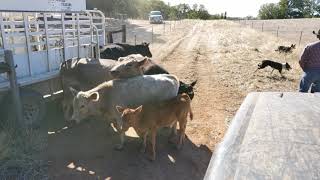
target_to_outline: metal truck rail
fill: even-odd
[[[50,12],[46,11],[40,12],[32,12],[4,11],[0,12],[0,110],[7,108],[10,111],[16,112],[5,112],[11,114],[16,114],[22,111],[23,113],[23,118],[16,118],[27,122],[27,124],[31,124],[41,119],[44,114],[42,106],[43,106],[44,96],[53,95],[62,89],[59,74],[59,69],[61,62],[73,58],[95,57],[99,59],[99,46],[104,46],[106,41],[105,34],[105,16],[101,11],[95,10],[88,10],[84,11],[62,12]],[[22,110],[20,111],[17,104],[22,106]],[[14,101],[19,101],[19,98],[21,102],[11,102]],[[9,105],[14,103],[14,107]],[[25,112],[27,108],[29,112]]]

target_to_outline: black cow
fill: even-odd
[[[144,43],[137,45],[133,45],[116,43],[103,47],[100,51],[100,58],[105,59],[109,59],[118,60],[118,58],[123,57],[125,57],[132,54],[140,54],[143,56],[152,57],[152,55],[149,48],[149,43]]]
[[[143,74],[147,75],[162,74],[168,74],[170,73],[161,66],[155,63],[151,60],[150,60],[152,65],[150,65],[146,68],[143,70]],[[180,80],[179,92],[178,92],[179,94],[186,93],[189,95],[190,99],[193,99],[194,95],[194,91],[193,89],[197,82],[197,81],[192,82],[191,84],[187,84],[181,81]]]

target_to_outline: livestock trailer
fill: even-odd
[[[28,1],[29,6],[25,5],[20,8],[7,10],[19,4],[25,4],[26,1],[18,0],[6,0],[0,8],[0,111],[2,110],[0,120],[5,117],[3,113],[4,109],[9,110],[5,114],[17,114],[9,111],[20,109],[21,118],[25,124],[32,124],[43,118],[45,110],[44,101],[49,99],[62,90],[59,74],[59,69],[61,62],[71,58],[93,57],[94,55],[99,56],[99,46],[105,46],[105,16],[101,11],[95,10],[83,10],[77,6],[82,3],[85,8],[85,0],[68,0],[64,1],[52,0],[49,1],[37,0]],[[12,99],[17,99],[15,103],[17,107],[6,107],[12,104]],[[33,1],[34,1],[43,5],[33,7]],[[48,9],[41,6],[46,6],[43,2],[48,3]],[[41,11],[39,7],[45,9]],[[31,10],[36,8],[36,12]],[[57,4],[62,6],[58,8]],[[72,9],[74,6],[76,10]]]

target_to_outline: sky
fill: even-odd
[[[227,11],[227,16],[232,17],[245,17],[249,15],[253,16],[257,16],[261,5],[267,3],[276,3],[280,1],[278,0],[162,0],[167,3],[168,3],[169,1],[170,5],[175,5],[183,3],[190,4],[191,8],[193,4],[202,4],[206,7],[210,14],[220,14],[226,11]]]

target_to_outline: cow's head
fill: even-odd
[[[116,79],[117,78],[128,78],[140,75],[144,74],[143,73],[143,68],[149,64],[150,62],[149,58],[145,57],[141,57],[143,58],[136,58],[138,59],[131,58],[126,60],[122,60],[119,64],[115,66],[110,70],[110,74]]]
[[[71,121],[76,121],[74,122],[79,123],[84,119],[91,115],[96,115],[99,109],[97,107],[99,106],[97,106],[99,99],[99,92],[86,92],[78,91],[70,87],[70,90],[73,96],[74,96],[73,101],[73,113],[71,119]]]
[[[194,86],[196,85],[197,81],[197,80],[191,83],[192,84],[187,84],[180,81],[180,84],[178,94],[180,94],[184,93],[188,94],[191,100],[193,99],[194,95]]]
[[[127,131],[130,127],[134,126],[134,124],[138,121],[139,121],[140,114],[142,111],[143,106],[142,105],[135,109],[125,108],[120,106],[116,106],[117,111],[121,114],[121,118],[123,122],[122,126],[122,130],[123,132]]]
[[[150,44],[145,42],[139,45],[136,45],[135,48],[138,54],[141,54],[142,56],[146,56],[151,58],[152,57],[152,53],[150,51],[149,46]]]

